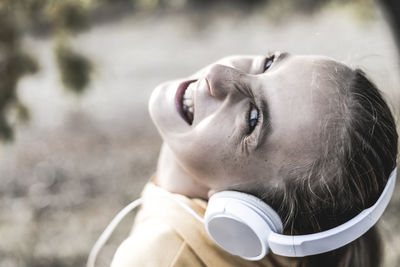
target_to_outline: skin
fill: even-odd
[[[318,56],[304,56],[276,53],[273,65],[264,72],[266,56],[238,56],[225,58],[212,64],[186,79],[167,82],[158,86],[153,92],[149,104],[150,114],[164,141],[158,163],[156,183],[167,190],[188,196],[206,199],[215,192],[230,189],[247,191],[268,186],[279,186],[282,181],[278,173],[286,163],[290,162],[298,164],[305,163],[318,155],[320,130],[325,118],[339,101],[338,86],[345,86],[346,76],[352,71],[344,65],[329,58]],[[180,83],[196,78],[194,97],[194,119],[191,126],[179,115],[175,104],[175,94]],[[259,116],[255,129],[249,134],[248,113],[252,103],[258,108]]]

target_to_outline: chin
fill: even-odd
[[[177,110],[175,103],[175,97],[177,85],[177,81],[172,81],[161,84],[154,89],[150,97],[148,104],[148,109],[152,120],[165,142],[168,138],[168,136],[186,131],[188,127],[187,123],[182,119]]]
[[[161,85],[160,85],[156,87],[152,92],[148,102],[148,110],[151,118],[154,124],[157,126],[156,120],[157,114],[157,109],[156,109],[159,96],[161,89]]]

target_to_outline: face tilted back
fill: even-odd
[[[297,56],[284,53],[276,53],[272,65],[267,56],[240,56],[225,58],[207,67],[196,74],[185,79],[164,83],[157,87],[152,94],[149,105],[150,114],[167,148],[159,161],[158,182],[179,193],[188,194],[179,184],[186,183],[189,178],[195,186],[190,191],[205,187],[209,191],[219,191],[239,185],[251,187],[256,185],[281,182],[278,167],[292,158],[307,160],[317,154],[320,132],[318,125],[323,124],[324,116],[327,112],[327,99],[336,98],[336,87],[329,80],[332,72],[343,76],[351,70],[342,64],[325,57],[315,56]],[[188,119],[185,106],[193,109],[193,120]],[[207,198],[207,191],[196,196]],[[185,91],[190,89],[190,94]]]

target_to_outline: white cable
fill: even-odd
[[[104,245],[106,243],[113,232],[118,225],[124,218],[127,214],[133,210],[142,203],[142,199],[139,198],[131,203],[120,211],[109,224],[104,231],[100,236],[94,245],[89,255],[86,267],[94,267],[95,265],[95,261],[99,252]]]
[[[142,203],[142,199],[137,199],[129,204],[119,212],[109,224],[100,236],[94,245],[89,255],[86,267],[94,267],[97,256],[99,252],[108,240],[115,229],[118,225],[125,217],[129,213]],[[169,198],[173,200],[202,223],[204,223],[204,219],[199,216],[190,206],[184,203],[177,199],[171,197]]]
[[[204,219],[199,216],[190,206],[185,203],[184,203],[177,199],[173,198],[170,198],[173,200],[188,212],[192,215],[198,220],[202,223],[204,224]]]

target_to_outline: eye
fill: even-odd
[[[253,131],[255,128],[258,122],[259,118],[259,112],[257,108],[254,104],[250,104],[250,108],[248,114],[248,133],[246,134],[250,135]]]
[[[265,61],[264,68],[263,72],[266,72],[272,65],[274,61],[275,57],[275,55],[274,55],[267,57]]]

